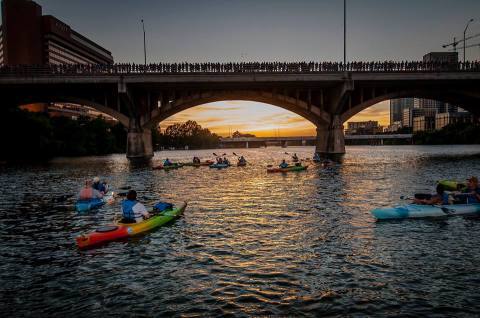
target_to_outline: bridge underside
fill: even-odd
[[[480,116],[480,73],[428,74],[363,74],[340,73],[322,75],[288,74],[276,74],[196,75],[134,75],[108,76],[104,75],[83,77],[78,76],[26,77],[0,77],[0,93],[5,102],[17,105],[39,102],[70,102],[90,106],[115,118],[128,129],[127,156],[132,159],[147,159],[153,156],[151,137],[151,129],[155,129],[161,121],[181,111],[210,102],[225,100],[241,100],[256,101],[271,104],[292,111],[313,123],[317,127],[316,152],[326,155],[339,155],[345,152],[343,123],[359,112],[377,103],[394,98],[411,97],[427,98],[451,103]]]

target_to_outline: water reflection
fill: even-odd
[[[368,147],[349,147],[343,163],[324,168],[311,162],[308,171],[284,174],[266,174],[266,165],[290,158],[282,148],[252,149],[234,149],[235,153],[245,155],[250,164],[244,168],[233,167],[222,170],[188,167],[172,171],[153,170],[148,166],[131,166],[123,155],[81,158],[60,158],[45,166],[0,167],[0,181],[3,191],[0,197],[0,277],[1,307],[5,315],[25,316],[33,313],[58,316],[92,314],[169,316],[264,315],[318,316],[323,314],[350,315],[429,315],[439,308],[452,315],[470,315],[479,309],[476,287],[480,279],[480,273],[475,267],[478,262],[478,219],[454,218],[433,221],[411,220],[375,223],[369,212],[373,207],[400,203],[400,196],[433,190],[435,180],[446,178],[462,178],[480,171],[480,147]],[[96,175],[104,177],[115,187],[130,186],[136,189],[144,202],[149,205],[157,200],[190,201],[185,215],[174,224],[143,236],[83,252],[76,249],[73,240],[76,235],[111,221],[119,205],[107,206],[91,213],[77,214],[73,208],[73,198],[58,203],[53,198],[70,193],[76,193],[84,179]],[[188,161],[195,154],[204,159],[212,159],[212,150],[157,153],[155,161],[165,156],[175,161]],[[303,158],[312,156],[313,148],[286,148]]]

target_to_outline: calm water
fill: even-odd
[[[0,308],[3,316],[98,316],[107,314],[129,316],[238,316],[271,315],[312,316],[324,315],[343,316],[471,316],[480,313],[480,219],[456,217],[442,220],[411,220],[376,223],[369,212],[372,208],[400,203],[399,196],[434,190],[435,181],[442,178],[464,178],[468,175],[480,175],[480,146],[372,147],[349,147],[343,164],[324,169],[311,164],[307,172],[267,175],[265,165],[288,158],[283,151],[310,158],[314,148],[233,149],[253,163],[247,167],[218,170],[188,167],[169,172],[130,167],[123,155],[56,160],[47,166],[0,167],[0,182],[3,191],[0,195]],[[118,204],[85,214],[77,214],[73,208],[73,200],[54,204],[51,200],[65,193],[76,193],[83,179],[97,175],[104,177],[115,187],[128,185],[138,190],[141,199],[150,204],[157,200],[189,201],[185,215],[174,224],[138,238],[82,252],[74,244],[74,236],[110,222],[119,209]],[[179,161],[188,160],[195,154],[212,159],[210,151],[157,152],[156,161],[166,156]],[[216,150],[217,154],[226,151],[233,160],[232,150]]]

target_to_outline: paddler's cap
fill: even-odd
[[[473,183],[478,183],[478,178],[474,176],[471,177],[466,180],[469,181]]]
[[[100,180],[100,178],[98,177],[94,177],[93,180],[94,183],[98,183]]]

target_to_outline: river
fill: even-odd
[[[436,181],[443,178],[463,179],[471,175],[480,175],[480,146],[350,146],[342,164],[326,168],[311,163],[307,171],[285,174],[266,174],[266,165],[275,163],[295,152],[302,158],[311,157],[312,147],[156,152],[155,161],[167,157],[175,161],[188,161],[194,155],[212,159],[212,152],[244,155],[250,163],[247,167],[233,167],[222,170],[188,167],[172,171],[153,170],[149,167],[131,167],[123,155],[76,158],[57,158],[47,165],[0,167],[0,296],[0,307],[3,316],[32,316],[85,317],[110,315],[121,316],[256,316],[260,315],[317,316],[321,315],[346,316],[471,316],[480,312],[480,219],[461,217],[433,220],[414,220],[375,222],[369,212],[372,208],[403,203],[399,196],[411,196],[416,192],[433,192]],[[111,220],[119,208],[118,203],[87,213],[79,214],[74,211],[74,199],[56,203],[51,200],[64,194],[76,193],[84,179],[97,175],[106,178],[113,187],[130,186],[138,191],[140,199],[147,204],[160,200],[189,202],[184,216],[171,225],[131,240],[112,243],[92,250],[78,251],[73,238]]]

